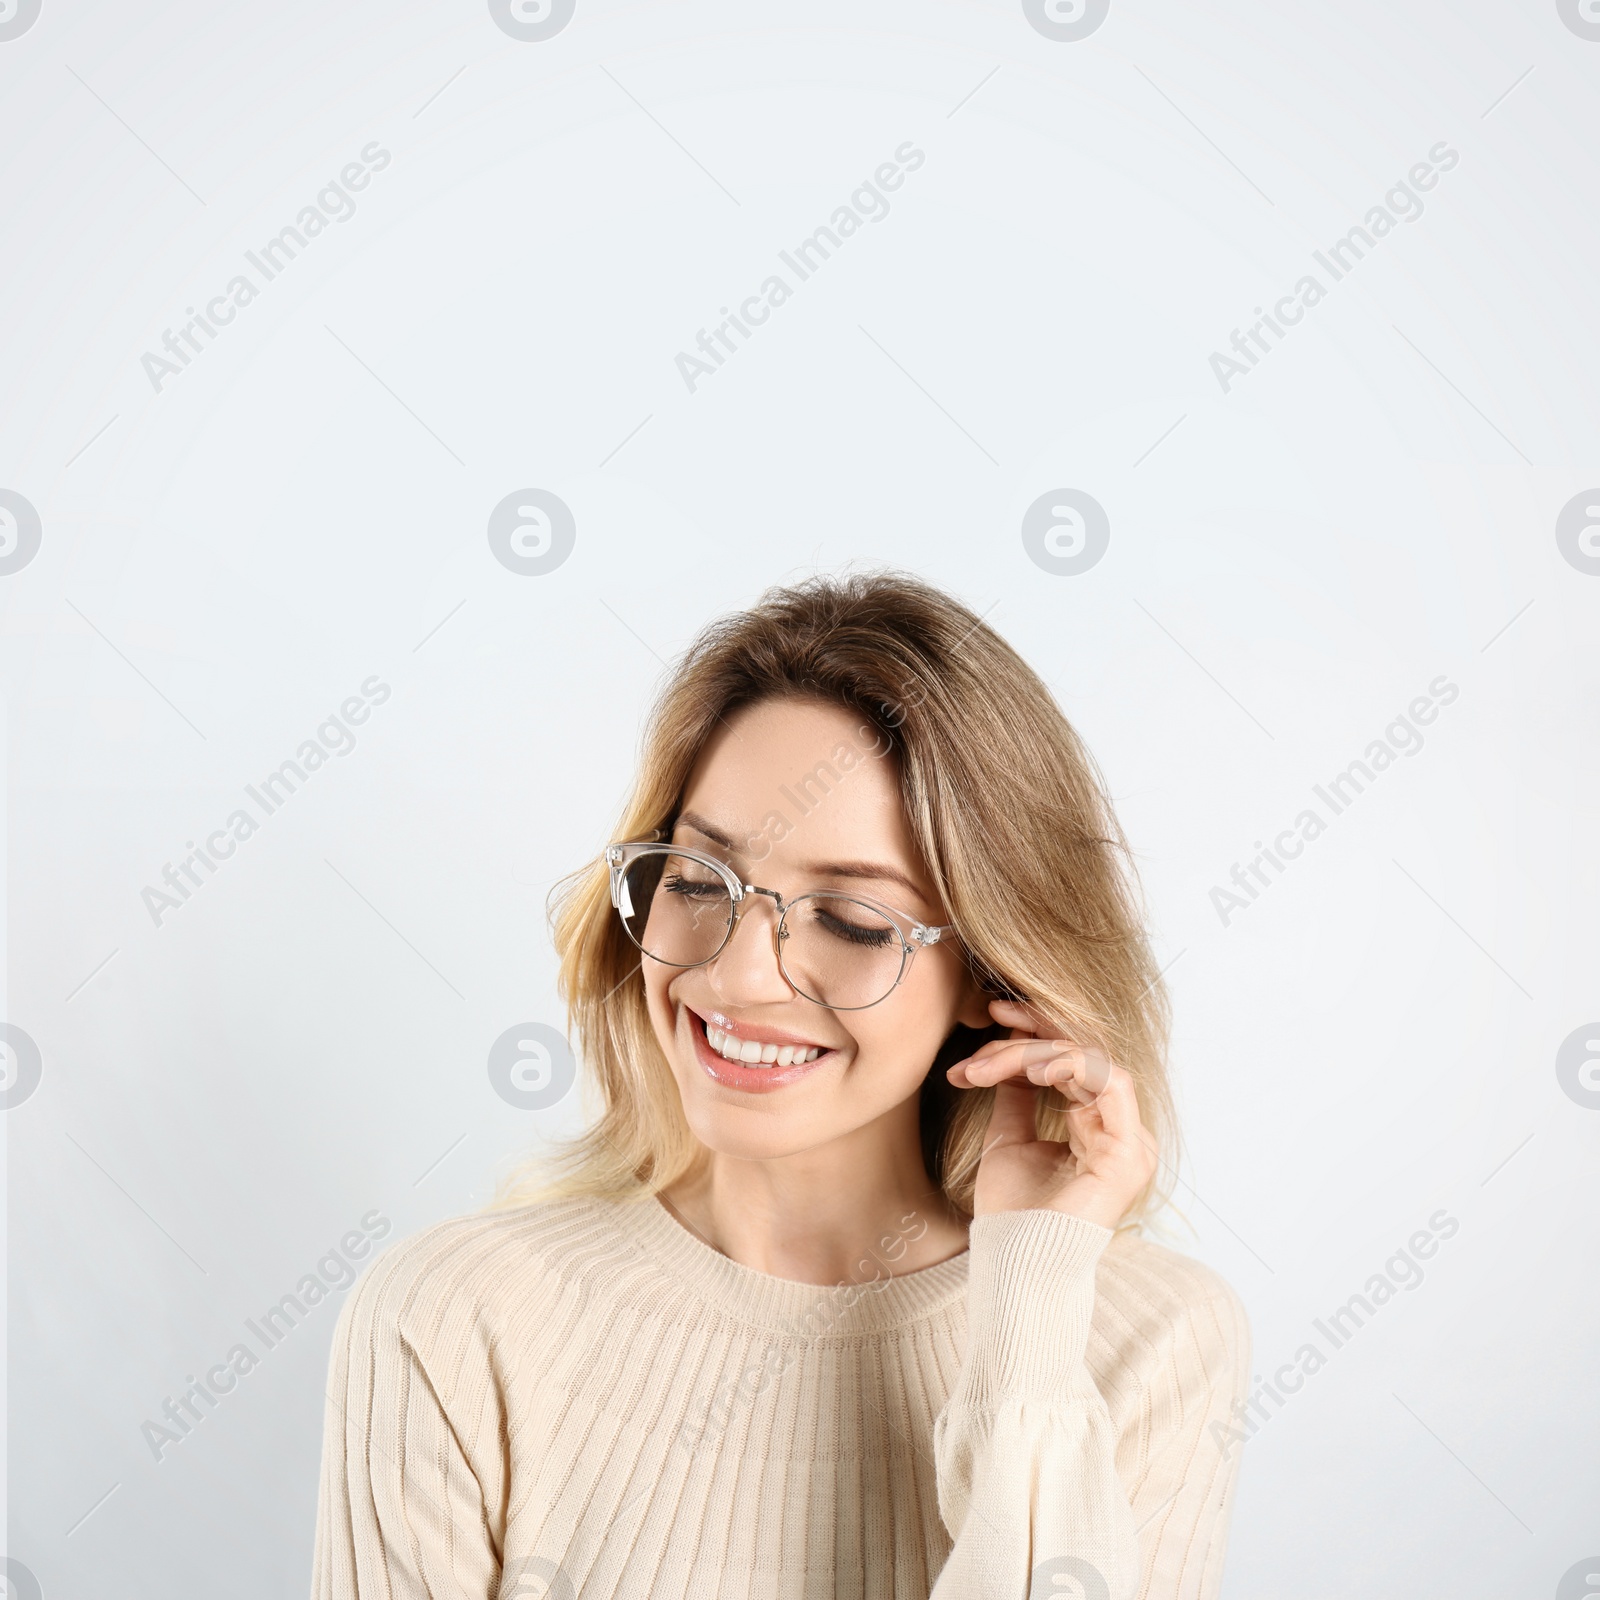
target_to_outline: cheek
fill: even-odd
[[[884,1004],[842,1017],[857,1042],[859,1066],[874,1078],[908,1091],[921,1082],[931,1061],[953,1025],[951,1013],[954,998],[949,986],[932,980],[933,975],[913,972]]]
[[[678,974],[655,963],[647,963],[643,969],[648,1010],[659,1040],[666,1049],[675,1031],[676,1008],[670,992],[672,983]]]
[[[919,953],[896,994],[903,1000],[906,1028],[936,1033],[941,1041],[955,1021],[965,994],[965,966],[953,953],[941,948]]]

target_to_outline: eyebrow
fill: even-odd
[[[919,900],[927,899],[925,890],[901,870],[886,864],[863,861],[843,861],[839,862],[809,862],[800,864],[800,871],[811,876],[891,882],[903,887]],[[690,828],[732,854],[739,854],[739,848],[730,836],[696,812],[682,812],[676,820],[677,824]]]

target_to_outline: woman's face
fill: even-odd
[[[776,907],[768,896],[748,896],[731,940],[709,965],[678,970],[646,958],[642,964],[652,1023],[678,1083],[689,1125],[707,1148],[742,1159],[772,1158],[817,1148],[883,1119],[917,1094],[936,1051],[957,1022],[984,1027],[991,1019],[953,938],[919,951],[889,997],[865,1009],[833,1011],[799,995],[784,977],[775,952]],[[809,890],[831,889],[863,896],[919,921],[935,926],[948,920],[918,861],[900,801],[896,762],[878,732],[844,709],[809,701],[772,700],[734,712],[704,750],[689,780],[673,842],[728,862],[741,881],[778,891],[786,903]],[[796,1062],[745,1063],[756,1045],[803,1057]]]

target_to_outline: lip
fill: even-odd
[[[697,1061],[706,1075],[721,1086],[751,1094],[772,1093],[793,1083],[831,1062],[838,1053],[827,1047],[812,1061],[763,1068],[731,1061],[711,1048],[705,1032],[706,1018],[685,1005]],[[758,1029],[750,1024],[736,1028],[729,1026],[723,1030],[764,1043],[817,1045],[817,1041],[808,1041],[799,1036],[772,1029]],[[721,1028],[728,1020],[713,1012],[713,1025]]]

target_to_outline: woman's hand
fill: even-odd
[[[948,1080],[957,1087],[995,1087],[995,1099],[976,1180],[975,1215],[1033,1208],[1054,1210],[1114,1229],[1158,1165],[1154,1142],[1142,1125],[1132,1078],[1100,1051],[1065,1038],[1029,1005],[995,999],[988,1007],[996,1022],[1010,1028],[1010,1037],[985,1044],[972,1056],[948,1069]],[[1035,1136],[1035,1105],[1040,1089],[1055,1087],[1067,1100],[1068,1141],[1064,1143],[1041,1140]]]

